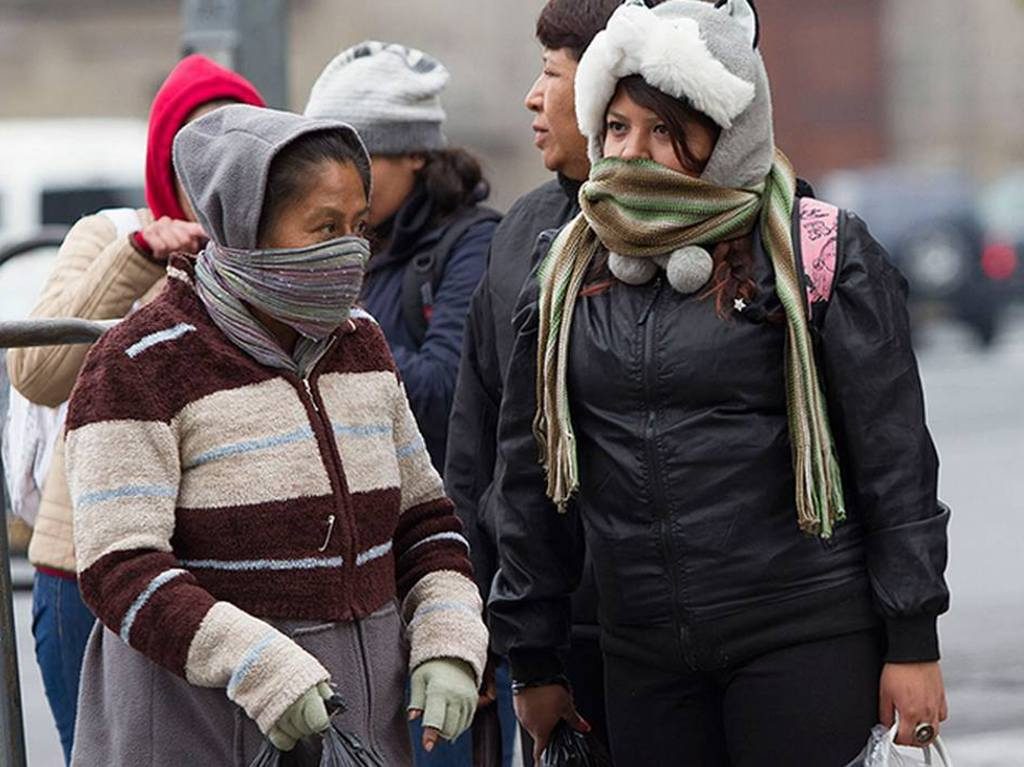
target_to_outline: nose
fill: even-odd
[[[619,157],[624,160],[645,159],[651,160],[650,143],[641,131],[635,130],[630,132],[623,142],[619,153]]]
[[[540,75],[535,81],[525,96],[524,103],[526,109],[532,112],[540,113],[543,109],[544,98],[543,97],[543,91],[541,87],[541,81],[544,75]]]

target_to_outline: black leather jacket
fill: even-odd
[[[859,219],[846,213],[841,217],[841,260],[832,299],[815,322],[819,360],[844,474],[848,519],[828,542],[799,533],[796,517],[783,368],[785,325],[767,320],[779,309],[770,262],[761,248],[754,246],[760,297],[740,315],[720,320],[711,301],[679,295],[661,280],[637,288],[618,283],[604,293],[579,299],[575,310],[568,382],[580,463],[581,488],[568,513],[560,516],[548,500],[533,433],[537,333],[536,282],[524,292],[515,320],[518,333],[506,379],[499,428],[499,470],[494,499],[501,565],[489,602],[493,647],[511,657],[515,678],[526,682],[556,673],[569,640],[568,601],[580,577],[584,548],[594,560],[605,651],[659,659],[676,652],[696,669],[721,668],[773,648],[885,625],[888,662],[937,660],[936,618],[949,604],[945,582],[947,509],[936,500],[938,459],[925,424],[922,393],[905,309],[906,283]]]

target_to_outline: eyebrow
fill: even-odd
[[[345,217],[345,212],[339,208],[330,206],[323,205],[309,209],[308,215],[311,219],[324,214],[334,215],[339,214]],[[359,218],[368,215],[370,209],[368,205],[356,212],[355,218]]]
[[[614,110],[609,110],[606,116],[611,117],[623,122],[635,122],[632,119]],[[643,119],[648,124],[658,124],[665,121],[655,113],[652,117]]]

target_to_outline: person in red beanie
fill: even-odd
[[[197,53],[180,61],[157,92],[150,111],[145,176],[148,209],[107,209],[78,220],[66,237],[32,317],[78,317],[88,319],[118,319],[153,297],[163,288],[167,257],[174,252],[198,253],[207,239],[183,193],[172,167],[172,143],[182,126],[218,107],[235,102],[264,107],[262,96],[246,79]],[[82,656],[95,618],[81,600],[76,579],[71,504],[65,475],[63,437],[54,436],[58,443],[41,492],[41,500],[28,555],[36,570],[33,594],[33,632],[46,694],[57,725],[66,763],[71,757]],[[89,348],[84,345],[10,350],[7,363],[13,387],[35,406],[57,408],[67,401]]]

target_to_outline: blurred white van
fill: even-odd
[[[35,302],[52,262],[54,247],[28,247],[33,241],[56,243],[78,218],[105,208],[144,207],[144,176],[147,125],[141,120],[99,118],[0,120],[0,319],[16,319],[25,316]]]

